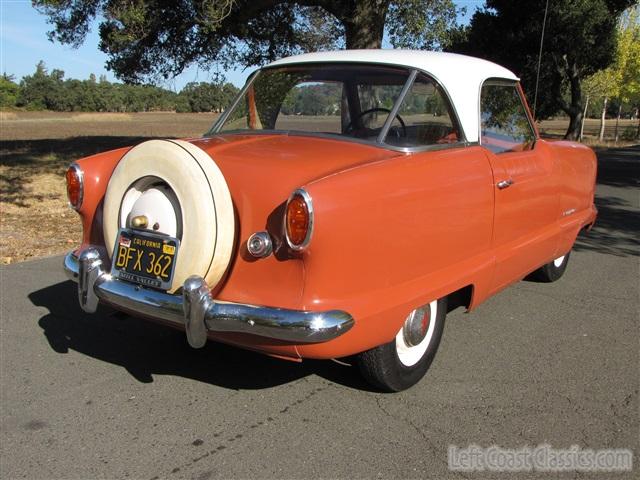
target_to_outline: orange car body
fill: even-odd
[[[479,144],[417,152],[401,152],[360,143],[298,135],[219,135],[189,140],[213,157],[227,180],[236,213],[237,229],[234,253],[226,275],[211,295],[220,300],[303,310],[343,309],[352,315],[356,324],[346,333],[328,342],[298,345],[242,333],[208,333],[211,339],[294,360],[303,358],[330,359],[357,353],[392,340],[412,308],[460,290],[471,292],[467,306],[471,310],[488,297],[570,250],[580,230],[593,224],[597,213],[593,202],[597,158],[590,149],[574,142],[537,140],[532,150],[496,155]],[[275,238],[282,237],[283,209],[289,193],[301,186],[313,197],[315,212],[314,240],[305,251],[256,259],[246,253],[246,239],[255,231],[266,230]],[[89,246],[103,247],[101,206],[111,173],[128,149],[120,149],[79,160],[78,164],[84,172],[85,194],[80,212],[84,229],[81,251]],[[514,182],[510,189],[499,190],[495,185],[508,178]]]

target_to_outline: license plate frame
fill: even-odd
[[[178,251],[180,246],[180,239],[160,234],[125,228],[121,228],[118,232],[113,252],[111,275],[118,279],[161,290],[169,290],[172,285]]]

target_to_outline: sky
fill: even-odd
[[[46,34],[51,28],[46,21],[46,17],[38,13],[31,5],[30,0],[0,0],[0,72],[14,75],[16,80],[33,73],[38,62],[42,59],[49,69],[57,68],[65,71],[65,78],[87,79],[92,72],[98,77],[103,74],[111,81],[116,81],[115,76],[104,67],[108,57],[98,49],[99,37],[96,24],[91,30],[82,46],[77,49],[48,41]],[[207,81],[212,78],[207,72],[192,66],[176,78],[168,81],[161,86],[177,91],[189,82]],[[456,5],[467,9],[467,14],[458,18],[461,23],[467,23],[476,8],[483,4],[484,0],[453,0]],[[238,86],[242,85],[253,69],[226,72],[227,80]]]

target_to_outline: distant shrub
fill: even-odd
[[[87,80],[65,79],[63,70],[53,69],[50,73],[42,60],[32,75],[24,76],[18,85],[13,81],[13,77],[5,74],[0,80],[0,107],[11,107],[15,106],[29,110],[46,110],[68,112],[142,112],[165,111],[190,112],[221,112],[232,100],[239,90],[230,83],[212,82],[188,83],[180,94],[154,85],[139,85],[115,83],[109,82],[104,75],[98,79],[92,74]]]
[[[637,138],[638,128],[637,126],[627,126],[623,131],[619,137],[623,140],[633,140]]]

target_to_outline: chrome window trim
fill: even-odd
[[[436,84],[442,91],[447,102],[450,107],[453,114],[454,118],[451,119],[453,124],[457,125],[459,132],[461,136],[458,143],[472,144],[476,142],[470,142],[467,140],[467,136],[462,125],[462,123],[454,102],[452,102],[451,97],[445,85],[434,75],[422,70],[419,70],[419,73],[421,73],[432,79]]]
[[[206,137],[211,136],[219,132],[223,125],[226,121],[229,115],[235,108],[240,101],[244,96],[249,87],[258,76],[261,71],[260,69],[252,73],[247,79],[244,85],[238,93],[231,104],[218,118],[214,123],[212,127],[203,135]]]
[[[396,117],[401,106],[409,90],[413,85],[417,74],[417,70],[413,69],[408,77],[389,114],[375,142],[379,144],[385,144],[384,139],[385,140],[392,123]]]
[[[385,143],[380,144],[367,140],[350,137],[345,137],[338,134],[332,134],[317,132],[305,132],[281,130],[273,130],[251,131],[248,133],[243,130],[234,130],[212,135],[209,137],[224,135],[282,135],[298,137],[305,137],[317,138],[336,141],[341,141],[359,144],[373,148],[377,148],[385,150],[406,153],[418,153],[422,152],[458,148],[479,145],[479,142],[473,142],[463,141],[447,144],[441,144],[425,145],[413,147],[400,147]]]
[[[468,142],[458,114],[455,105],[451,100],[451,98],[447,90],[441,82],[434,76],[424,71],[418,69],[414,69],[415,74],[411,87],[412,87],[418,74],[422,74],[434,82],[435,86],[440,88],[449,107],[452,114],[453,112],[452,125],[455,126],[460,134],[460,141],[450,144],[446,144],[457,148],[461,146],[465,146],[474,144],[477,142]],[[383,142],[384,146],[399,148],[409,151],[420,151],[436,149],[439,150],[442,148],[432,148],[441,146],[437,144],[422,145],[411,147],[399,147]],[[408,91],[406,91],[401,99],[403,101]],[[401,101],[398,105],[398,111],[402,104]]]
[[[75,161],[69,167],[69,169],[73,169],[79,179],[80,185],[80,190],[79,199],[77,207],[71,204],[71,203],[68,197],[68,202],[69,207],[76,211],[79,211],[83,203],[84,195],[84,173],[80,167]],[[68,191],[67,194],[68,196]]]
[[[461,136],[460,141],[452,144],[448,144],[446,148],[457,148],[474,144],[476,142],[468,142],[466,134],[460,121],[460,117],[448,91],[443,83],[434,75],[424,70],[416,68],[411,68],[406,65],[369,62],[356,61],[312,62],[305,62],[262,68],[257,70],[248,77],[247,81],[230,106],[216,121],[212,127],[204,136],[212,136],[218,134],[272,134],[285,133],[289,135],[302,135],[319,136],[323,135],[331,138],[382,147],[393,151],[412,152],[417,152],[434,149],[435,145],[423,145],[411,147],[399,147],[379,142],[380,134],[375,141],[359,139],[352,137],[344,137],[338,134],[332,134],[308,132],[273,130],[245,130],[239,131],[233,130],[225,132],[220,131],[229,114],[236,106],[250,85],[257,77],[260,72],[268,70],[292,67],[326,65],[356,64],[404,69],[410,72],[406,85],[411,76],[416,79],[418,73],[424,74],[435,82],[441,88],[455,118],[455,122],[458,126]],[[397,104],[399,109],[404,98],[401,92],[394,105],[394,110]]]
[[[285,217],[284,228],[284,234],[288,246],[295,251],[303,251],[309,244],[312,237],[314,226],[314,213],[312,199],[308,192],[302,188],[298,188],[288,198],[285,208],[285,216],[287,215],[288,206],[292,199],[297,195],[301,196],[305,203],[306,204],[309,217],[309,223],[306,236],[304,240],[299,246],[292,243],[288,235],[286,221],[286,217]]]
[[[492,86],[496,86],[513,87],[519,99],[534,139],[533,144],[530,150],[534,150],[540,138],[539,137],[536,132],[537,132],[532,123],[532,119],[529,114],[521,94],[517,87],[519,82],[514,80],[499,78],[487,78],[480,85],[478,95],[478,144],[482,147],[482,90],[485,85]],[[507,151],[501,152],[498,154],[509,153],[515,153],[512,151]]]

